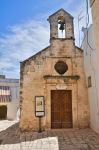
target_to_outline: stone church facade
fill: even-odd
[[[47,47],[33,56],[27,59],[21,63],[21,69],[20,92],[20,107],[21,111],[20,120],[20,128],[23,130],[38,130],[39,126],[39,118],[35,114],[35,100],[37,96],[44,98],[44,103],[45,113],[41,120],[41,126],[44,130],[48,129],[65,128],[85,128],[89,126],[89,108],[87,91],[87,87],[85,79],[84,67],[83,60],[83,51],[79,48],[75,46],[74,31],[73,21],[73,17],[63,9],[61,9],[49,16],[48,20],[50,24],[50,46]],[[62,33],[64,33],[64,37],[59,38],[58,30],[61,30]]]

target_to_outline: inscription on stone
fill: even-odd
[[[67,89],[67,86],[62,84],[58,84],[57,86],[56,84],[56,89],[64,90]]]

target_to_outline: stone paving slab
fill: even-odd
[[[14,124],[18,122],[18,120],[11,121],[9,120],[0,120],[0,132],[6,129]]]
[[[57,130],[53,130],[45,131],[41,133],[33,132],[20,132],[18,125],[19,126],[18,122],[17,124],[16,122],[13,126],[11,122],[11,127],[8,128],[0,132],[0,150],[99,150],[99,135],[97,134],[92,130],[88,128],[89,129],[69,129]]]

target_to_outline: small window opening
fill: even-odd
[[[61,15],[58,19],[58,38],[65,38],[65,18],[62,16]]]
[[[91,75],[90,77],[89,75],[88,80],[88,87],[92,87]]]

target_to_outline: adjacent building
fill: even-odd
[[[92,17],[93,23],[89,28],[84,30],[84,38],[82,44],[82,48],[84,51],[84,59],[86,78],[87,85],[88,91],[88,95],[90,106],[90,124],[91,128],[93,128],[98,134],[99,132],[99,17],[98,13],[99,9],[99,0],[90,0],[90,4],[92,12]]]
[[[41,121],[41,126],[44,130],[48,129],[65,128],[84,128],[89,127],[89,106],[87,88],[86,79],[84,69],[84,55],[82,49],[78,48],[75,44],[74,32],[73,17],[69,13],[62,9],[49,16],[48,20],[50,24],[50,45],[31,57],[21,62],[21,67],[20,90],[20,106],[21,110],[20,119],[20,128],[23,130],[38,130],[40,121]]]
[[[93,24],[92,26],[91,24],[89,28],[84,30],[84,38],[82,44],[82,48],[84,51],[84,62],[86,77],[86,81],[88,92],[88,96],[90,107],[90,124],[91,128],[92,128],[97,132],[99,133],[99,101],[98,96],[99,98],[99,94],[98,90],[99,92],[98,83],[99,77],[97,73],[99,72],[99,68],[98,70],[96,66],[97,62],[97,58],[95,44],[93,28]]]
[[[98,33],[99,27],[99,0],[90,0],[90,4],[92,12],[93,27],[94,37],[96,51],[97,59],[97,66],[96,66],[99,70],[98,65],[99,67],[99,31]]]
[[[19,79],[9,79],[4,76],[5,75],[0,75],[0,121],[1,119],[5,119],[12,120],[17,119],[18,115],[19,107],[19,85],[20,87],[19,83]]]

